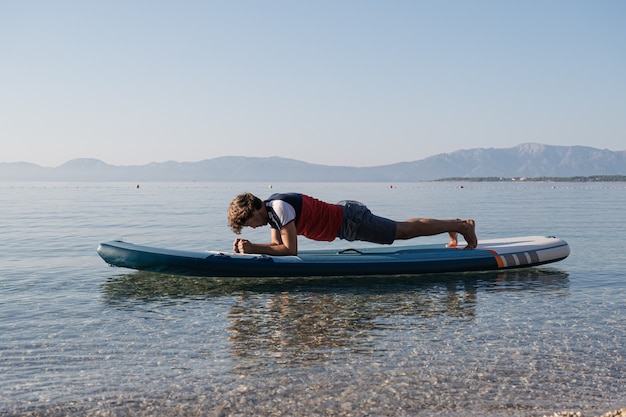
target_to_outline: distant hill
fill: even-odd
[[[114,166],[95,159],[74,159],[56,168],[44,167],[25,162],[13,163],[0,163],[0,181],[211,181],[216,182],[223,181],[242,182],[246,181],[347,182],[411,182],[451,178],[500,177],[504,178],[521,177],[564,177],[606,175],[626,175],[626,151],[612,151],[580,146],[554,146],[531,143],[526,143],[510,148],[480,148],[441,154],[415,161],[368,167],[333,166],[313,164],[292,159],[273,157],[264,158],[229,156],[194,162],[172,162],[154,163],[138,166]]]

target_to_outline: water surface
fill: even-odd
[[[623,183],[464,183],[364,184],[270,184],[199,183],[91,183],[0,183],[0,333],[0,415],[242,415],[537,416],[562,410],[581,410],[590,416],[626,406],[626,290],[626,246],[621,236],[626,189]],[[137,243],[184,249],[230,250],[233,236],[226,224],[226,207],[235,194],[249,190],[264,198],[273,192],[303,191],[331,202],[348,198],[363,201],[376,213],[398,220],[417,216],[443,218],[475,218],[479,239],[534,234],[556,235],[571,243],[570,258],[548,266],[495,273],[447,274],[394,277],[365,277],[325,279],[233,280],[169,276],[108,267],[94,252],[99,242],[118,238]],[[353,246],[340,241],[329,244],[301,240],[300,248]],[[246,231],[245,238],[266,241],[270,234],[267,230]],[[445,236],[416,239],[407,243],[445,243]]]

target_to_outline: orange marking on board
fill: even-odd
[[[504,263],[503,258],[500,256],[494,251],[489,250],[491,251],[488,252],[492,252],[499,268],[503,268],[505,266]]]

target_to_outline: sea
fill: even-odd
[[[403,183],[200,183],[0,182],[0,416],[541,416],[569,410],[593,417],[626,405],[626,182],[473,182],[454,181]],[[107,265],[95,252],[100,242],[119,239],[134,243],[180,249],[230,251],[235,236],[227,226],[227,207],[234,196],[247,190],[263,198],[275,192],[302,192],[330,202],[353,198],[366,204],[376,214],[397,220],[419,217],[475,219],[478,239],[533,235],[558,236],[569,243],[572,252],[566,260],[538,267],[494,272],[391,276],[267,279],[216,279],[142,272]],[[372,244],[340,241],[321,243],[300,238],[300,249],[367,247]],[[244,230],[243,236],[253,241],[269,241],[269,229]],[[447,235],[438,235],[393,244],[447,243]]]

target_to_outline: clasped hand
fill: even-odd
[[[233,251],[236,253],[247,253],[250,247],[251,243],[250,240],[237,238],[234,242],[233,245]]]

